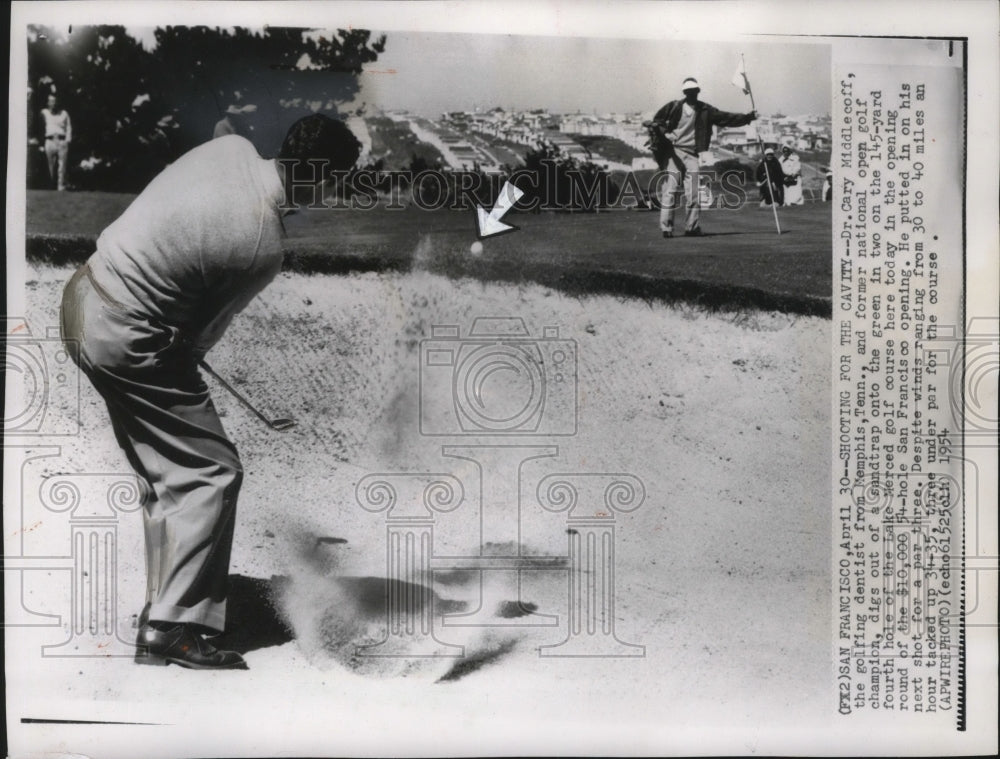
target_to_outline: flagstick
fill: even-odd
[[[768,194],[771,200],[771,205],[778,235],[782,234],[777,213],[773,187],[772,185],[764,151],[764,146],[761,138],[759,129],[756,129],[759,146],[763,160],[766,179],[768,186]],[[749,82],[749,78],[746,76],[745,61],[741,52],[741,65],[744,75],[744,81],[751,100],[752,112],[756,110],[752,89]]]

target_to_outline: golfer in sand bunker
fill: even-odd
[[[279,272],[282,261],[283,216],[294,204],[295,189],[314,191],[330,170],[351,169],[360,153],[360,143],[342,122],[316,114],[297,121],[287,133],[277,159],[264,160],[247,139],[231,134],[195,148],[165,169],[99,237],[95,252],[67,283],[62,301],[61,326],[66,347],[106,402],[116,438],[145,486],[143,496],[148,596],[138,622],[136,662],[204,669],[246,669],[239,653],[215,649],[205,636],[225,629],[228,574],[237,500],[243,474],[238,452],[225,433],[198,366],[234,318]]]

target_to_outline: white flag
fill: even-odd
[[[744,62],[741,56],[737,71],[732,78],[731,83],[742,90],[745,95],[750,95],[750,85],[746,75]]]

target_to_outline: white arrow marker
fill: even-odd
[[[506,181],[501,190],[492,210],[488,212],[480,206],[476,206],[479,232],[479,237],[483,238],[513,229],[510,225],[503,223],[501,219],[519,199],[523,196],[524,192],[515,186]]]

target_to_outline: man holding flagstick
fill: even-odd
[[[687,200],[687,209],[684,236],[700,236],[699,167],[698,154],[708,150],[712,137],[712,126],[745,126],[757,118],[756,110],[746,114],[724,112],[698,99],[700,88],[696,79],[688,77],[682,84],[684,99],[671,101],[662,107],[647,124],[651,134],[651,145],[660,170],[667,170],[667,179],[663,186],[661,201],[660,226],[664,238],[674,237],[675,198],[682,181]]]

